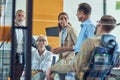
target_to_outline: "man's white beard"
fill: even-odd
[[[19,26],[23,26],[23,21],[18,21]]]
[[[23,21],[16,21],[16,25],[19,26],[23,26]]]

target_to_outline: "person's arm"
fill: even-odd
[[[73,62],[70,64],[61,65],[60,62],[58,62],[50,68],[46,74],[48,76],[50,76],[50,74],[53,70],[54,73],[54,71],[62,73],[67,73],[65,72],[73,71],[78,73],[84,68],[83,65],[84,67],[85,63],[86,65],[88,60],[90,56],[89,52],[90,54],[94,48],[94,46],[93,41],[92,41],[89,39],[85,41],[82,46],[81,50],[78,54],[78,55],[75,56]]]
[[[75,65],[73,64],[67,64],[63,65],[62,63],[62,66],[60,61],[56,63],[51,67],[50,67],[46,73],[47,79],[47,80],[51,80],[52,79],[52,75],[51,74],[55,72],[60,73],[66,73],[70,71],[72,71],[76,72],[75,69]],[[77,55],[76,57],[78,57]]]
[[[52,53],[57,54],[67,51],[73,51],[73,47],[60,47],[56,48],[52,48],[51,51]]]

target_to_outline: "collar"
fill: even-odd
[[[84,24],[89,24],[91,22],[89,18],[87,19],[83,22],[81,23],[80,27],[83,28],[84,26]]]
[[[45,55],[47,52],[46,48],[44,52],[42,53],[44,54],[39,55],[40,56],[45,56]],[[38,49],[37,52],[39,54]]]
[[[66,28],[64,28],[63,27],[62,32],[66,31]]]

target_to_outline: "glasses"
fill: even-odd
[[[112,23],[114,24],[105,22],[97,21],[96,20],[97,24],[99,23],[103,25],[107,25],[116,26],[116,24]]]
[[[37,42],[46,42],[46,40],[42,39],[38,39]]]
[[[23,15],[17,14],[19,15],[16,16],[23,17],[25,16]]]

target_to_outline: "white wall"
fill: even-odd
[[[11,25],[12,21],[12,4],[13,4],[12,0],[7,0],[7,4],[4,4],[3,7],[4,11],[3,9],[3,17],[2,15],[0,25],[3,26],[11,26],[12,24]],[[21,9],[25,11],[26,13],[26,0],[16,0],[16,10],[15,11],[17,11],[19,9]],[[4,13],[5,11],[5,15]]]
[[[116,19],[118,24],[119,22],[120,24],[120,9],[116,10],[116,1],[120,1],[120,0],[107,0],[107,14],[110,15],[114,16]],[[112,31],[112,35],[113,33],[116,37],[119,44],[120,44],[120,34],[119,36],[120,32],[120,26],[118,26]]]
[[[21,9],[26,12],[26,7],[27,3],[26,5],[26,0],[16,0],[16,11],[19,9]]]

